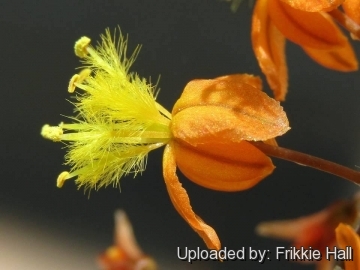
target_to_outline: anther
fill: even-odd
[[[72,76],[69,83],[68,90],[69,93],[73,93],[74,92],[76,87],[75,84],[79,79],[80,76],[77,74],[76,74]]]
[[[69,173],[70,172],[65,171],[61,173],[60,174],[57,179],[57,187],[60,188],[63,186],[64,182],[68,179]]]
[[[57,126],[51,126],[47,124],[42,127],[41,134],[44,138],[49,139],[55,142],[60,141],[61,141],[61,135],[63,135],[63,131],[61,127]]]
[[[90,69],[84,69],[78,74],[73,75],[69,82],[68,91],[69,93],[73,93],[74,92],[76,87],[76,83],[81,83],[90,75],[91,71]]]
[[[89,46],[91,39],[85,36],[83,37],[82,37],[76,42],[74,47],[75,51],[75,53],[78,57],[83,58],[88,54],[87,49],[88,44]]]

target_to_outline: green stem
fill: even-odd
[[[333,162],[329,161],[293,150],[277,146],[269,145],[262,142],[252,142],[248,141],[253,145],[267,155],[300,164],[301,165],[307,166],[332,174],[336,175],[340,177],[348,180],[352,182],[360,185],[360,172],[346,167]]]

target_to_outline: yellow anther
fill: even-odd
[[[90,69],[84,69],[78,74],[73,75],[69,83],[68,90],[69,93],[73,93],[74,92],[76,87],[76,83],[80,83],[82,82],[90,75],[91,71]]]
[[[91,70],[87,68],[82,70],[81,71],[79,74],[80,78],[80,82],[81,82],[85,79],[91,74]]]
[[[64,182],[68,179],[69,173],[70,172],[65,171],[61,173],[60,174],[57,179],[57,187],[60,188],[63,186]]]
[[[69,93],[73,93],[74,92],[76,87],[75,84],[79,79],[80,76],[77,74],[76,74],[72,76],[69,83],[68,90]]]
[[[88,44],[89,46],[91,39],[85,36],[83,37],[82,37],[76,42],[74,47],[75,51],[75,53],[78,57],[83,58],[88,54],[87,49]]]
[[[44,138],[49,139],[55,142],[60,141],[61,141],[61,135],[63,135],[63,131],[61,127],[57,126],[51,126],[47,124],[42,127],[41,134]]]

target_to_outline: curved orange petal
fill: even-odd
[[[334,9],[338,7],[345,0],[330,0],[332,1],[326,0],[280,0],[283,2],[289,5],[293,8],[298,9],[304,11],[310,12],[329,11]],[[355,0],[353,1],[357,1],[359,0]]]
[[[346,15],[350,17],[353,21],[360,25],[360,1],[358,0],[345,0],[342,6]]]
[[[176,174],[176,164],[174,152],[172,144],[170,142],[165,148],[163,158],[163,173],[165,181],[166,186],[171,200],[175,208],[178,212],[185,220],[200,236],[204,241],[209,249],[214,249],[219,250],[221,247],[220,241],[216,233],[213,228],[208,225],[199,217],[193,212],[188,195],[186,191],[182,186]]]
[[[177,165],[183,174],[189,179],[197,184],[210,189],[222,191],[238,191],[250,188],[256,184],[271,173],[274,169],[271,159],[251,144],[245,141],[227,144],[220,141],[215,141],[209,144],[200,144],[195,147],[188,144],[182,141],[176,140],[173,143],[174,151]]]
[[[121,210],[115,211],[115,243],[118,248],[120,248],[126,252],[126,254],[134,260],[137,260],[144,256],[144,255],[136,240],[133,230],[132,226],[125,212]]]
[[[274,93],[275,99],[282,101],[285,100],[288,86],[288,75],[285,51],[285,38],[278,30],[271,21],[268,15],[267,7],[268,1],[266,0],[258,0],[256,3],[252,19],[252,30],[251,34],[253,49],[262,71],[265,75],[268,83]]]
[[[268,0],[268,9],[269,15],[274,24],[282,33],[287,38],[293,42],[301,46],[305,46],[318,49],[332,49],[335,47],[341,47],[346,45],[347,38],[329,16],[325,16],[320,12],[308,12],[295,9],[279,0]]]
[[[317,213],[311,215],[298,218],[294,219],[284,220],[278,220],[262,222],[256,226],[256,233],[262,236],[292,241],[296,241],[302,244],[309,244],[308,241],[300,241],[297,239],[301,238],[305,231],[310,227],[310,228],[316,225],[325,223],[329,215],[327,210],[324,210]]]
[[[358,70],[358,63],[357,58],[351,45],[348,41],[345,47],[335,48],[331,50],[320,50],[307,47],[302,47],[309,57],[310,57],[319,64],[327,68],[345,72],[355,71]]]
[[[351,246],[353,250],[353,260],[347,261],[349,260],[345,260],[345,269],[348,270],[356,270],[360,269],[360,241],[359,237],[355,232],[351,226],[340,223],[336,229],[335,231],[336,235],[337,242],[338,244],[341,249],[345,249],[347,246]]]
[[[279,103],[269,97],[264,93],[251,85],[244,82],[244,75],[231,75],[209,80],[194,80],[188,83],[179,99],[174,106],[172,113],[173,117],[170,128],[174,137],[193,145],[216,142],[220,140],[222,143],[235,142],[239,142],[243,140],[266,140],[283,134],[289,130],[289,124],[285,113]]]
[[[262,81],[260,77],[244,73],[246,74],[237,74],[224,76],[216,78],[214,79],[225,80],[230,80],[234,81],[235,84],[236,82],[248,84],[260,91],[262,91]]]

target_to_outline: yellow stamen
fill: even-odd
[[[89,69],[84,69],[78,74],[73,75],[69,83],[68,90],[69,93],[73,93],[74,92],[76,87],[76,83],[81,83],[91,74],[91,70]]]
[[[86,57],[88,53],[87,48],[91,41],[89,37],[83,36],[85,37],[81,37],[75,44],[75,48],[74,46],[75,52],[75,53],[78,57],[82,58]]]
[[[98,188],[109,185],[117,186],[122,176],[131,173],[135,175],[145,170],[147,154],[151,151],[162,146],[170,141],[173,135],[170,130],[171,114],[166,109],[156,102],[157,87],[129,70],[139,51],[139,45],[131,55],[127,57],[127,39],[119,33],[112,35],[108,29],[105,35],[101,36],[102,42],[95,47],[91,46],[89,37],[82,37],[75,43],[75,54],[82,58],[84,69],[72,77],[69,83],[68,90],[71,94],[76,88],[83,91],[72,104],[75,106],[76,116],[72,117],[73,123],[62,123],[56,127],[44,126],[42,133],[43,137],[56,141],[62,141],[66,143],[68,151],[65,164],[71,166],[70,172],[62,172],[57,179],[57,186],[61,187],[66,179],[76,177],[75,184],[89,188]]]

